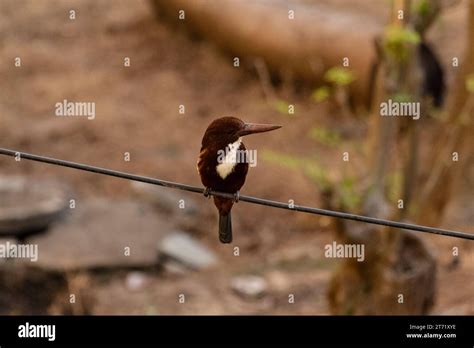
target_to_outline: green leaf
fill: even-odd
[[[314,161],[306,160],[303,164],[303,170],[306,176],[310,179],[317,184],[318,184],[321,189],[325,189],[329,187],[330,183],[327,177],[327,174],[325,169],[317,163]]]
[[[355,77],[353,73],[350,69],[343,67],[334,67],[332,68],[331,68],[326,72],[324,76],[325,80],[338,86],[344,86],[348,85],[354,81]]]
[[[360,205],[361,201],[361,195],[356,191],[354,182],[355,182],[354,178],[350,177],[344,177],[339,185],[339,193],[341,201],[344,207],[346,207],[352,210],[356,209]]]
[[[471,74],[466,77],[466,88],[470,93],[474,93],[474,74]]]
[[[322,127],[315,127],[311,129],[309,133],[309,137],[318,142],[324,145],[328,146],[335,147],[340,144],[341,139],[339,133],[336,132]]]
[[[390,25],[386,30],[385,35],[385,39],[387,43],[392,44],[407,43],[414,44],[418,44],[421,40],[420,36],[416,31],[402,27]]]
[[[394,102],[400,103],[405,102],[413,102],[413,96],[410,94],[402,92],[398,92],[398,93],[393,94],[391,98]]]
[[[293,156],[284,154],[278,152],[267,150],[263,150],[262,153],[262,158],[267,161],[277,164],[290,169],[296,169],[300,167],[301,163],[300,159],[297,158]]]
[[[428,0],[420,0],[416,2],[415,2],[413,7],[415,12],[419,15],[423,17],[427,16],[430,12],[430,5]]]
[[[290,104],[287,101],[279,99],[274,102],[273,106],[276,111],[284,115],[288,115],[292,116],[294,114],[290,114],[289,109]]]
[[[327,86],[324,86],[317,88],[312,94],[311,96],[312,100],[318,103],[325,101],[325,100],[330,96],[331,92],[330,88]]]
[[[309,158],[295,156],[284,154],[278,152],[267,150],[263,150],[261,153],[263,159],[270,162],[277,164],[289,169],[294,170],[302,171],[307,177],[320,186],[321,190],[327,188],[330,184],[325,169],[314,160]]]
[[[414,45],[418,44],[421,40],[420,36],[416,31],[402,27],[391,25],[386,28],[384,36],[384,45],[386,53],[391,56],[395,59],[399,61],[405,61],[408,57],[409,51],[408,49],[410,45]]]

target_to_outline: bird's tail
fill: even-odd
[[[232,227],[231,218],[231,213],[225,214],[227,215],[219,214],[219,238],[220,242],[225,243],[231,243],[232,241]]]

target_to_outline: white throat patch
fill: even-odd
[[[216,170],[220,177],[224,179],[231,173],[232,173],[237,163],[237,156],[238,150],[242,141],[240,137],[236,142],[227,145],[225,158],[216,166]]]

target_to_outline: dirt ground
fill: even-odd
[[[16,1],[0,0],[0,146],[200,186],[195,166],[203,131],[214,118],[224,115],[234,115],[249,121],[284,125],[280,131],[245,139],[247,147],[293,155],[318,162],[335,179],[342,170],[341,148],[356,148],[356,143],[365,143],[366,125],[363,118],[350,119],[327,105],[311,103],[308,92],[296,94],[285,88],[277,89],[278,95],[296,105],[294,116],[282,115],[266,103],[258,78],[244,69],[232,67],[232,58],[223,55],[210,43],[190,38],[157,21],[146,0]],[[232,247],[218,244],[215,211],[210,201],[194,197],[204,208],[199,220],[191,232],[220,256],[219,266],[203,271],[178,275],[148,270],[146,287],[138,291],[131,291],[124,285],[128,271],[91,274],[87,279],[94,302],[90,312],[100,314],[330,314],[325,296],[329,277],[337,262],[323,258],[324,245],[333,241],[328,218],[310,216],[243,203],[237,204],[233,211],[235,245],[240,247],[240,256],[234,256]],[[438,236],[425,235],[438,256],[438,291],[434,314],[474,314],[473,292],[474,243]],[[312,206],[321,206],[317,183],[302,172],[261,158],[259,165],[251,169],[242,193],[282,201],[293,199],[296,203]],[[35,177],[54,178],[71,184],[80,197],[133,198],[135,194],[127,181],[24,161],[19,165],[10,159],[0,158],[1,174],[27,174]],[[472,179],[467,178],[455,188],[458,193],[447,214],[442,227],[472,232],[474,218],[472,208]],[[258,299],[242,299],[231,290],[229,280],[237,274],[259,274],[269,282],[268,294]],[[54,117],[54,104],[64,99],[95,101],[97,115],[95,120]],[[315,124],[344,133],[340,147],[329,147],[317,143],[306,135]],[[452,246],[460,246],[461,264],[456,269],[449,270]],[[15,57],[22,57],[22,68],[16,68],[12,62]],[[357,170],[361,168],[362,159],[354,158],[351,164]],[[76,9],[76,18],[73,22],[67,17],[70,9]],[[124,57],[130,57],[131,67],[123,67]],[[124,152],[132,154],[130,163],[123,160]],[[179,294],[186,294],[186,303],[178,303]],[[296,303],[288,303],[289,293],[294,295]],[[180,114],[177,107],[185,104],[185,114]]]

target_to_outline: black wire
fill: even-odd
[[[474,240],[474,234],[419,225],[376,218],[341,212],[298,205],[289,204],[245,195],[239,195],[239,201],[243,201],[251,203],[283,209],[333,217],[386,226],[422,232],[442,235],[459,238]],[[36,155],[7,149],[0,148],[0,154],[45,163],[111,176],[165,187],[178,189],[196,193],[204,194],[205,189],[194,186],[132,174],[68,161]],[[233,199],[234,195],[229,193],[210,191],[210,195]]]

